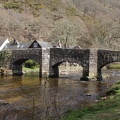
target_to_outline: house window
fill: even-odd
[[[34,43],[33,46],[34,48],[38,48],[38,44],[36,43]]]

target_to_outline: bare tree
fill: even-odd
[[[98,26],[92,29],[94,30],[90,31],[90,38],[92,39],[93,45],[95,42],[95,45],[97,41],[98,42],[98,46],[101,47],[101,45],[104,47],[109,49],[114,48],[114,46],[118,45],[119,47],[120,42],[120,36],[119,29],[120,31],[120,26],[110,23],[105,23],[107,24],[101,24]],[[117,50],[118,48],[118,47],[116,48]]]
[[[51,37],[53,44],[58,45],[60,42],[62,46],[62,47],[67,48],[69,48],[69,46],[74,45],[78,44],[77,43],[77,39],[80,35],[80,27],[75,24],[75,23],[71,21],[66,19],[65,21],[64,19],[56,23],[51,35]]]

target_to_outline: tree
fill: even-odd
[[[80,36],[81,35],[80,32],[80,27],[76,24],[73,22],[69,20],[61,19],[63,20],[61,20],[55,24],[55,28],[54,26],[52,33],[51,34],[51,38],[52,42],[54,45],[58,45],[58,47],[60,43],[61,45],[61,47],[65,48],[69,48],[72,44],[72,46],[77,44],[77,40]]]
[[[24,64],[25,67],[28,68],[33,68],[37,67],[38,63],[30,59],[31,60],[27,60]]]
[[[96,47],[104,47],[108,49],[117,49],[119,48],[120,40],[120,26],[117,24],[118,25],[110,23],[106,23],[104,24],[99,24],[101,25],[94,27],[96,28],[91,29],[90,34],[90,38],[92,41],[93,43],[94,41],[93,45],[95,42],[96,46],[95,44]],[[98,44],[98,46],[97,46],[97,42]]]

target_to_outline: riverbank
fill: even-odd
[[[39,68],[37,67],[33,68],[29,68],[23,67],[23,73],[28,73],[32,74],[33,73],[38,73],[39,72]]]
[[[110,69],[120,69],[120,63],[114,63],[107,65],[107,68]]]
[[[102,120],[100,119],[105,120],[119,120],[120,118],[120,82],[119,82],[114,85],[113,86],[111,89],[111,90],[106,93],[107,97],[107,99],[105,100],[103,100],[98,103],[94,105],[92,105],[86,108],[84,108],[80,110],[75,111],[71,111],[69,110],[67,114],[62,120]]]

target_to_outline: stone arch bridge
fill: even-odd
[[[12,50],[12,54],[10,62],[10,67],[12,70],[14,75],[22,75],[22,65],[26,60],[31,59],[35,61],[40,65],[39,72],[39,77],[44,77],[47,72],[48,74],[48,76],[51,77],[59,77],[59,70],[58,66],[63,62],[67,61],[70,63],[76,63],[82,66],[83,68],[83,74],[81,79],[85,79],[84,80],[92,76],[96,76],[97,79],[100,80],[102,79],[101,71],[102,67],[110,63],[115,62],[120,62],[120,51],[101,50],[99,49],[71,49],[53,48],[49,48],[51,49],[45,48],[47,49],[35,49],[17,50]]]

